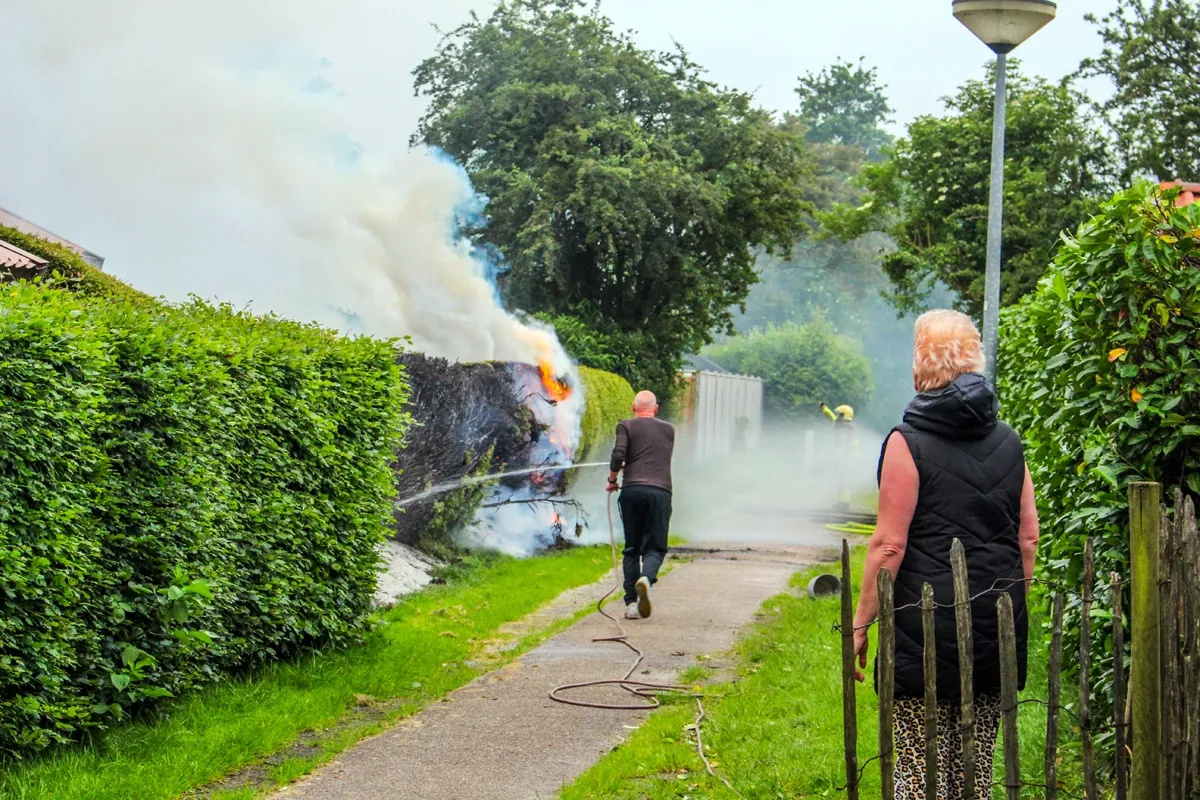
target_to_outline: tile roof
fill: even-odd
[[[0,268],[21,270],[38,271],[46,267],[49,263],[44,259],[39,257],[3,240],[0,240]]]
[[[83,257],[85,261],[98,269],[103,269],[104,258],[51,232],[44,229],[7,210],[0,208],[0,226],[4,226],[17,229],[24,233],[42,238],[66,247]]]

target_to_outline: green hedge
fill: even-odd
[[[601,448],[612,441],[617,423],[630,416],[634,392],[629,382],[621,376],[612,373],[581,366],[579,370],[584,385],[585,407],[581,425],[582,434],[575,458],[576,463],[605,458],[607,454],[600,452]]]
[[[1113,570],[1129,577],[1127,482],[1148,479],[1200,494],[1200,308],[1200,203],[1180,210],[1155,185],[1141,184],[1116,196],[1064,243],[1035,293],[1003,313],[999,373],[1004,416],[1021,432],[1038,496],[1042,533],[1039,555],[1039,575],[1073,586],[1080,584],[1085,538],[1096,539],[1097,576],[1108,576]],[[1101,687],[1101,713],[1111,697],[1111,647],[1108,624],[1095,624],[1093,685]],[[1078,647],[1078,605],[1067,605],[1067,648]]]
[[[394,477],[389,464],[402,427],[407,389],[391,343],[339,337],[319,328],[196,304],[176,309],[117,291],[102,299],[21,282],[0,287],[0,653],[0,751],[23,752],[69,739],[145,703],[304,648],[350,640],[363,629],[375,585],[376,551],[390,513]]]

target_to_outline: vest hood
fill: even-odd
[[[994,430],[998,422],[999,402],[994,389],[984,376],[977,373],[968,373],[961,376],[943,389],[919,394],[909,404],[904,414],[904,422],[918,430],[952,440],[972,440],[985,438]]]

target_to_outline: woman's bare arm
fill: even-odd
[[[875,621],[878,609],[877,590],[877,577],[880,569],[886,569],[895,576],[904,558],[910,525],[916,508],[919,486],[919,475],[906,441],[899,432],[894,432],[888,440],[881,471],[878,519],[876,529],[869,542],[859,602],[854,627],[859,628]]]
[[[1019,539],[1025,579],[1029,581],[1033,578],[1036,559],[1036,553],[1039,536],[1039,524],[1034,485],[1027,466],[1021,498]]]

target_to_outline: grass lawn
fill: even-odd
[[[739,680],[706,687],[706,714],[702,729],[706,749],[717,770],[746,798],[812,798],[845,796],[836,790],[845,783],[840,668],[840,635],[830,629],[839,619],[839,600],[782,595],[765,602],[760,623],[737,648]],[[622,745],[561,792],[561,800],[617,799],[653,800],[738,797],[719,781],[707,775],[697,754],[691,729],[696,713],[695,701],[673,697]],[[1039,784],[1044,740],[1045,712],[1040,706],[1022,705],[1020,724],[1025,780]],[[868,683],[858,689],[860,764],[878,752],[876,696]],[[1031,646],[1029,685],[1024,697],[1046,697],[1044,653]],[[1083,792],[1071,777],[1079,774],[1073,750],[1066,748],[1059,776],[1068,778],[1064,788],[1079,796]],[[878,764],[868,765],[860,791],[863,798],[880,797]],[[792,584],[798,588],[827,567],[797,575]],[[861,575],[864,553],[861,547],[854,554],[853,572]],[[700,664],[685,677],[690,681],[703,677]]]
[[[580,548],[528,560],[492,559],[478,561],[448,577],[448,585],[431,587],[379,615],[377,627],[360,646],[278,664],[244,678],[205,689],[160,708],[151,718],[116,728],[88,743],[22,762],[0,764],[0,799],[21,800],[56,798],[90,800],[175,798],[283,750],[288,756],[267,761],[259,771],[257,786],[223,789],[212,796],[223,798],[249,798],[261,793],[262,782],[287,783],[397,718],[409,715],[486,670],[508,661],[567,625],[569,619],[525,634],[515,647],[484,658],[485,645],[501,636],[498,628],[539,608],[567,589],[596,581],[612,566],[608,546]]]

